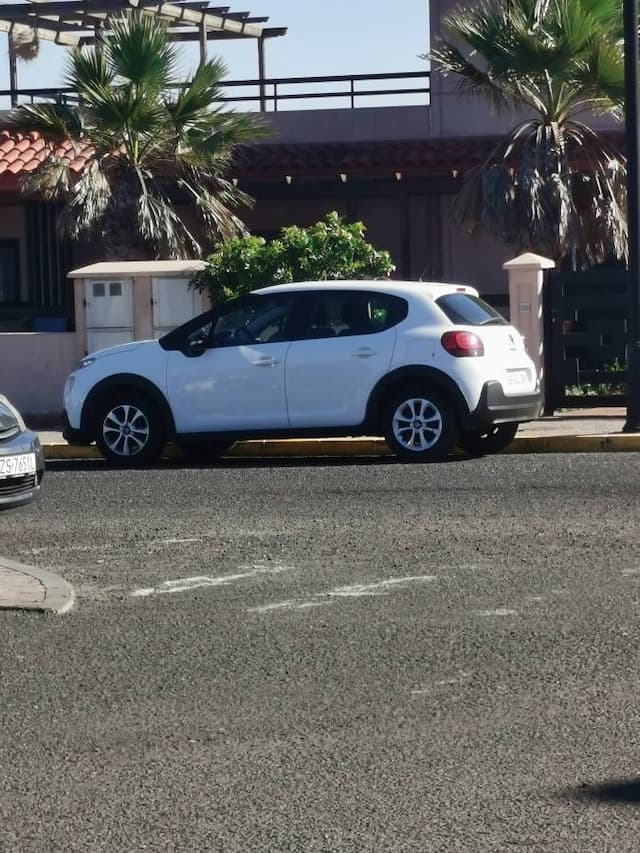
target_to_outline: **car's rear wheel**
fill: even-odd
[[[442,393],[422,388],[409,388],[393,395],[385,408],[384,418],[384,431],[387,442],[394,453],[404,460],[420,462],[438,461],[444,459],[450,452],[455,444],[458,431],[458,423],[453,407]]]
[[[200,441],[194,442],[182,442],[178,445],[183,454],[189,461],[213,463],[217,461],[233,446],[233,442],[226,442],[212,441],[210,442]]]
[[[491,426],[483,430],[463,431],[458,438],[457,444],[459,448],[471,456],[480,456],[500,452],[508,446],[516,435],[519,425],[518,423],[505,423]]]
[[[122,391],[104,400],[99,410],[96,439],[97,444],[106,461],[111,465],[119,467],[134,467],[147,465],[158,459],[166,443],[166,431],[161,415],[153,402],[144,395],[133,392]]]

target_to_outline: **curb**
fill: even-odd
[[[357,438],[303,439],[270,439],[237,442],[227,456],[231,458],[307,457],[376,456],[391,456],[391,452],[383,438],[362,437]],[[518,436],[503,452],[516,454],[557,453],[630,452],[640,451],[640,434],[615,434],[535,436]],[[101,455],[96,446],[76,446],[65,443],[43,444],[45,459],[58,461],[102,459]],[[176,446],[168,445],[162,457],[168,459],[181,459],[182,455]]]
[[[18,595],[15,601],[8,604],[0,604],[0,610],[28,610],[59,615],[65,614],[73,608],[75,601],[75,593],[72,586],[60,576],[52,572],[28,565],[18,563],[0,556],[0,569],[5,569],[12,573],[33,579],[39,583],[43,591],[42,600],[36,603],[29,601],[21,601]]]

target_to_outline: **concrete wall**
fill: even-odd
[[[264,116],[274,132],[262,140],[262,144],[287,143],[312,143],[386,141],[410,140],[423,138],[431,135],[430,120],[430,107],[420,106],[360,107],[356,109],[311,109],[269,113]]]
[[[24,416],[41,415],[59,416],[63,408],[62,397],[65,380],[77,361],[76,336],[72,333],[27,333],[0,333],[0,391],[14,403]]]

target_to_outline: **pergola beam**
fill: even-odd
[[[167,20],[195,27],[205,26],[208,31],[223,32],[230,37],[251,38],[260,38],[263,28],[256,25],[266,22],[268,18],[257,17],[251,18],[249,12],[227,13],[228,7],[216,7],[212,10],[204,4],[197,2],[159,3],[155,0],[71,0],[67,2],[53,2],[34,0],[35,2],[0,5],[0,20],[18,23],[27,26],[37,25],[38,21],[44,19],[54,24],[59,21],[68,23],[76,20],[83,23],[88,20],[103,21],[111,14],[129,8],[136,8]]]
[[[262,29],[252,24],[247,24],[222,16],[215,15],[167,3],[157,3],[152,0],[126,0],[128,6],[156,14],[167,19],[189,23],[195,26],[203,25],[209,30],[225,31],[238,34],[240,36],[259,39]]]
[[[68,33],[45,29],[38,26],[34,27],[0,19],[0,32],[10,33],[12,31],[17,34],[32,35],[34,32],[38,39],[55,43],[70,47],[76,47],[79,43],[79,37]]]

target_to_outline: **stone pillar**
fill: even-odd
[[[508,273],[509,283],[510,321],[524,337],[526,348],[536,366],[541,385],[544,381],[544,334],[543,311],[543,291],[544,271],[556,267],[553,260],[531,253],[525,253],[505,263],[503,267]]]

